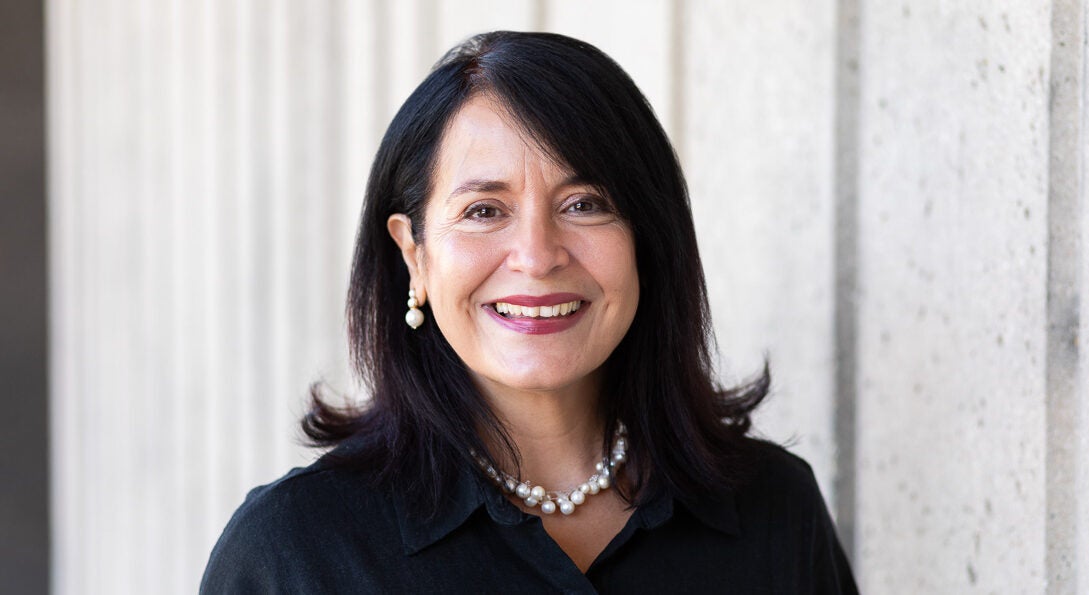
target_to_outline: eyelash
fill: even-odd
[[[613,211],[606,201],[596,196],[587,195],[574,200],[563,211],[572,211],[579,214],[601,214]],[[501,215],[500,209],[494,205],[487,203],[474,203],[467,208],[463,215],[463,219],[481,221],[479,220],[491,219]],[[586,205],[590,207],[590,210],[577,209],[574,208],[581,205]]]
[[[601,204],[601,201],[595,197],[584,197],[576,200],[569,205],[567,210],[575,209],[576,212],[585,213],[591,213],[607,211],[608,210],[605,206]],[[592,207],[592,211],[577,210],[574,208],[579,205],[588,205]]]
[[[493,205],[485,203],[475,203],[466,210],[464,216],[465,219],[473,219],[478,220],[491,218],[498,214],[499,209]],[[491,216],[482,216],[485,210],[491,211],[494,214]]]

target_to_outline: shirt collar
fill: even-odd
[[[509,502],[495,485],[489,482],[473,469],[466,467],[460,470],[452,487],[450,496],[434,516],[427,518],[411,513],[401,493],[394,493],[393,501],[406,555],[413,555],[444,538],[466,522],[472,514],[483,506],[492,520],[502,525],[515,525],[528,521],[530,517]],[[646,529],[654,529],[666,523],[674,514],[675,503],[679,503],[699,521],[716,530],[731,535],[741,535],[741,530],[735,500],[732,493],[725,493],[720,498],[678,499],[663,493],[647,502],[636,511],[638,527]]]
[[[526,521],[526,516],[503,496],[498,488],[486,480],[472,468],[462,467],[451,487],[451,494],[434,516],[427,518],[410,511],[402,494],[394,493],[393,501],[402,536],[404,550],[407,555],[412,555],[441,540],[466,522],[473,513],[483,506],[493,521],[505,525],[514,525]]]
[[[727,492],[716,498],[706,498],[684,499],[665,494],[652,498],[637,510],[639,526],[646,529],[653,529],[662,525],[673,517],[676,506],[680,506],[691,514],[696,520],[713,529],[731,535],[741,535],[741,531],[735,498],[731,492]]]

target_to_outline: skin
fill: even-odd
[[[422,242],[413,241],[410,218],[400,213],[389,218],[387,229],[402,251],[418,299],[429,304],[429,324],[437,324],[467,368],[494,411],[507,426],[522,456],[523,477],[551,489],[565,489],[586,481],[601,456],[602,422],[597,413],[602,365],[625,335],[635,315],[639,292],[633,237],[629,225],[614,213],[610,201],[595,188],[576,179],[565,165],[555,163],[526,138],[499,106],[485,96],[469,100],[448,124],[440,147],[432,195],[427,200]],[[545,530],[584,572],[631,515],[613,489],[589,498],[572,516],[541,515]],[[583,308],[571,327],[549,334],[521,333],[498,322],[491,306],[501,298],[518,295],[539,296],[568,292],[583,297]]]

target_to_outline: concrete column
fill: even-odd
[[[1020,3],[964,2],[861,3],[859,131],[859,212],[857,566],[864,592],[1043,592],[1048,577],[1045,562],[1047,421],[1049,194],[1049,72],[1051,56],[1051,4],[1041,0]]]
[[[833,189],[835,5],[831,2],[728,3],[695,0],[685,3],[682,40],[684,57],[681,150],[685,160],[718,339],[722,377],[731,383],[760,370],[765,355],[770,359],[774,381],[772,394],[757,418],[757,429],[776,441],[787,442],[813,465],[825,496],[833,503],[836,466],[833,329],[835,290],[834,250],[835,200]]]

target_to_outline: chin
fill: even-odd
[[[556,377],[543,374],[524,377],[498,379],[496,383],[512,389],[531,392],[548,392],[561,390],[578,383],[582,378],[561,377]]]
[[[467,362],[472,374],[497,389],[540,392],[558,391],[570,388],[591,379],[599,367],[580,350],[572,349],[568,346],[563,349],[547,348],[527,348],[522,345],[507,345],[505,349],[490,349],[475,361]]]
[[[578,384],[582,381],[588,379],[591,373],[556,373],[565,369],[564,364],[558,364],[541,366],[534,370],[529,370],[512,373],[508,370],[505,374],[488,376],[488,380],[494,385],[519,391],[546,392],[562,390]]]

